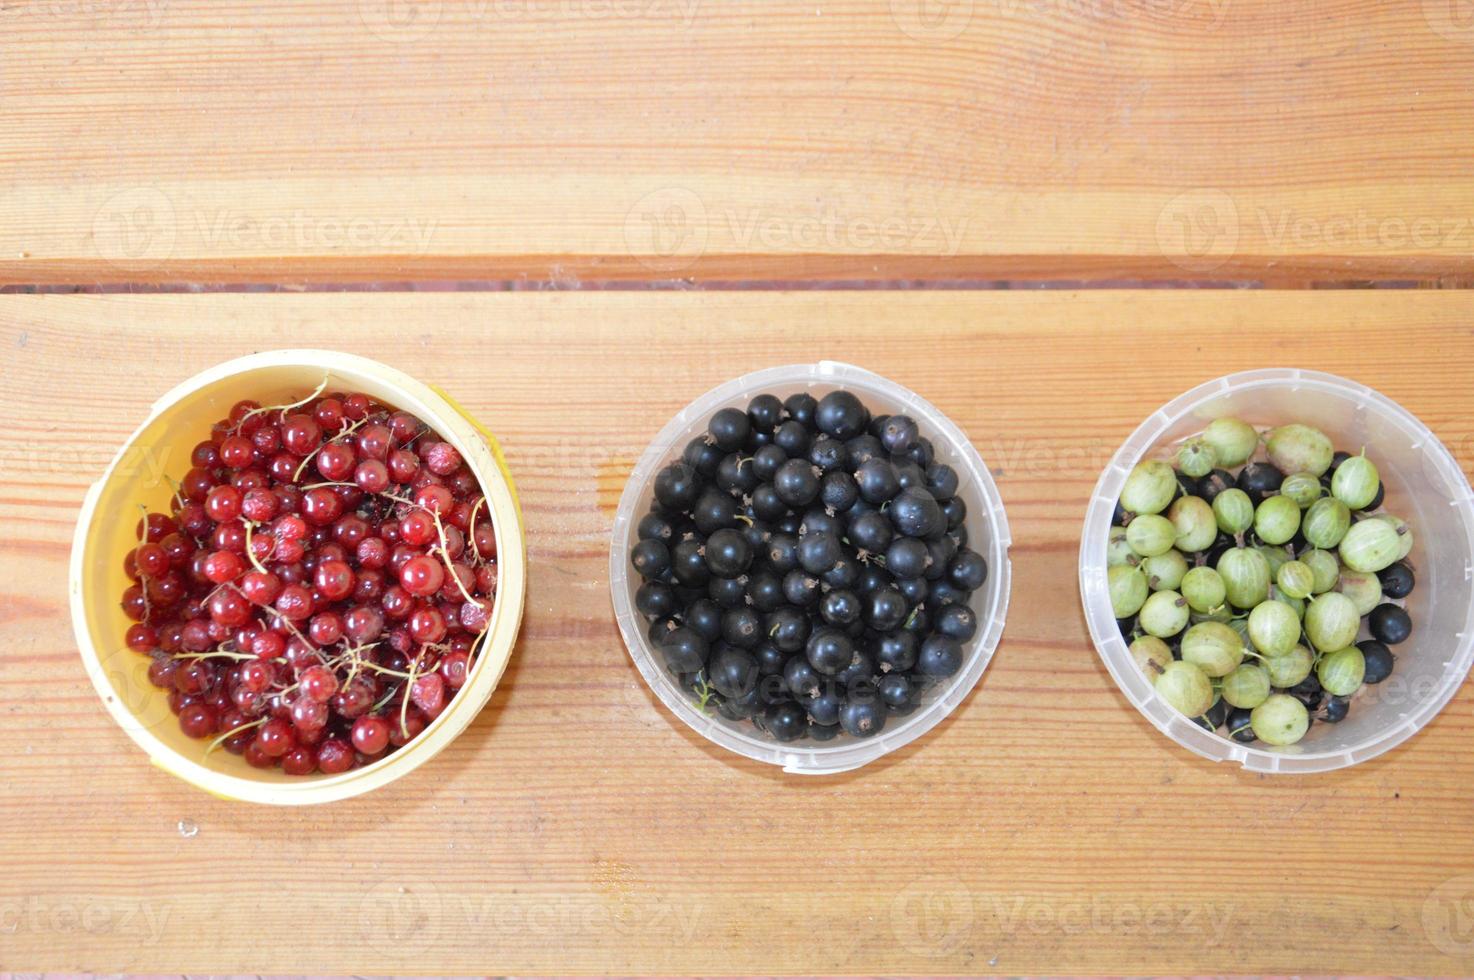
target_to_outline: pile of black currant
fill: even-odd
[[[1377,467],[1367,455],[1336,452],[1328,435],[1306,424],[1288,424],[1260,432],[1237,418],[1221,418],[1178,447],[1173,461],[1146,460],[1131,470],[1118,502],[1108,543],[1108,585],[1113,611],[1136,663],[1166,702],[1210,731],[1224,726],[1236,741],[1289,745],[1301,740],[1314,721],[1343,721],[1358,691],[1387,679],[1394,667],[1393,647],[1409,638],[1413,623],[1402,602],[1414,588],[1411,527],[1382,509],[1385,493]]]
[[[807,393],[755,396],[746,409],[725,408],[712,415],[707,430],[656,475],[651,511],[640,521],[630,560],[643,580],[634,602],[650,623],[648,635],[667,667],[702,709],[732,720],[748,719],[778,741],[876,736],[890,716],[911,713],[927,683],[956,674],[963,664],[963,647],[979,627],[968,600],[988,576],[985,558],[967,547],[966,512],[955,469],[934,459],[934,447],[908,415],[873,416],[853,393],[834,389],[819,399]]]

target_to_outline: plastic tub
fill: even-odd
[[[761,370],[725,383],[692,402],[661,430],[638,462],[622,494],[613,529],[610,558],[611,591],[618,624],[633,661],[657,696],[677,717],[708,740],[749,758],[781,766],[790,773],[829,774],[853,770],[919,738],[946,717],[977,683],[994,652],[1003,629],[1010,589],[1009,530],[1000,496],[988,470],[964,433],[938,410],[916,394],[880,376],[848,364],[826,361]],[[909,413],[935,445],[936,458],[955,467],[961,480],[959,494],[967,505],[970,546],[986,557],[990,577],[972,602],[979,619],[979,631],[966,647],[963,667],[956,675],[931,689],[918,709],[909,716],[891,720],[880,735],[860,741],[842,733],[832,741],[782,743],[767,737],[746,721],[738,723],[700,711],[678,685],[646,637],[647,623],[632,604],[640,578],[630,567],[628,557],[639,519],[648,511],[653,495],[653,479],[661,467],[678,457],[689,440],[704,431],[711,414],[728,405],[745,409],[751,398],[766,391],[781,398],[805,390],[827,391],[840,387],[854,392],[874,413]]]
[[[1230,375],[1192,389],[1155,412],[1129,437],[1102,474],[1087,510],[1080,556],[1081,592],[1090,632],[1104,662],[1123,693],[1158,729],[1186,748],[1211,760],[1239,762],[1245,769],[1269,773],[1312,773],[1339,769],[1382,754],[1416,733],[1449,701],[1466,676],[1474,659],[1474,493],[1460,468],[1442,443],[1415,417],[1373,389],[1333,375],[1296,369],[1266,369]],[[1387,491],[1383,509],[1408,521],[1416,538],[1409,559],[1418,571],[1418,584],[1405,603],[1415,623],[1412,638],[1398,648],[1394,674],[1380,685],[1367,685],[1354,699],[1348,718],[1337,724],[1315,723],[1300,744],[1277,748],[1258,743],[1244,745],[1204,730],[1160,700],[1132,660],[1112,614],[1106,581],[1108,533],[1116,500],[1131,469],[1144,458],[1169,456],[1168,449],[1224,414],[1237,416],[1259,428],[1292,422],[1308,423],[1324,431],[1338,448],[1358,452],[1363,445],[1378,467]]]
[[[494,440],[447,396],[397,370],[368,359],[331,351],[281,350],[235,359],[196,375],[163,396],[86,495],[75,536],[70,569],[70,600],[79,649],[91,679],[108,711],[157,766],[219,797],[262,803],[294,805],[325,802],[355,796],[393,781],[432,758],[465,728],[489,699],[510,657],[523,612],[526,569],[524,532],[512,482]],[[173,489],[164,476],[179,476],[192,448],[238,399],[251,398],[267,404],[294,401],[320,384],[326,374],[329,389],[356,390],[421,418],[458,449],[481,483],[496,530],[499,571],[498,595],[478,663],[449,707],[414,740],[378,762],[337,775],[287,776],[278,769],[256,769],[221,748],[206,755],[207,742],[183,735],[163,695],[146,677],[149,659],[125,648],[122,637],[130,623],[118,604],[126,583],[122,557],[136,544],[135,527],[140,504],[166,512]]]

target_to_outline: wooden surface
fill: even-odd
[[[574,282],[645,277],[778,280],[1017,279],[1246,280],[1293,283],[1370,279],[1469,280],[1473,244],[1474,22],[1458,2],[1338,0],[882,0],[850,3],[689,0],[302,0],[270,5],[214,0],[5,0],[0,5],[0,283],[243,282],[474,279]]]
[[[1417,413],[1474,472],[1474,298],[1451,292],[849,294],[623,294],[0,297],[0,742],[0,968],[235,972],[590,972],[1310,971],[1470,973],[1474,962],[1468,905],[1474,893],[1474,698],[1466,687],[1425,731],[1395,752],[1353,769],[1310,778],[1258,777],[1192,756],[1154,731],[1118,693],[1087,639],[1074,580],[1081,520],[1099,466],[1143,416],[1181,390],[1220,373],[1276,362],[1353,375]],[[520,646],[492,703],[450,749],[405,779],[369,797],[304,812],[218,801],[151,767],[100,707],[77,656],[64,597],[69,538],[84,489],[162,391],[224,357],[283,345],[325,345],[383,358],[450,391],[500,436],[523,497],[531,543],[531,594]],[[606,583],[607,539],[616,500],[637,453],[674,412],[705,389],[749,369],[824,356],[849,359],[922,392],[967,431],[997,476],[1013,528],[1014,593],[1003,643],[978,689],[931,735],[860,772],[830,778],[797,778],[713,749],[660,708],[629,661],[612,620]]]

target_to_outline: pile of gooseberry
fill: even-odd
[[[490,620],[497,585],[496,536],[477,480],[456,450],[417,418],[355,393],[322,394],[325,385],[294,404],[265,407],[243,400],[194,448],[168,514],[145,512],[124,563],[129,582],[121,606],[133,623],[125,634],[126,647],[151,658],[147,677],[163,691],[183,733],[242,756],[251,765],[297,776],[340,773],[376,761],[410,741],[444,711],[468,678]]]
[[[957,471],[936,459],[933,445],[909,415],[873,415],[853,393],[836,389],[821,396],[758,394],[746,408],[722,408],[677,459],[657,472],[650,511],[641,520],[629,558],[641,578],[634,605],[649,620],[648,637],[667,667],[702,710],[735,721],[746,719],[778,741],[876,736],[890,717],[914,711],[927,685],[958,673],[979,622],[968,601],[988,576],[984,557],[969,547]]]
[[[1362,686],[1383,682],[1395,668],[1392,648],[1408,639],[1413,624],[1402,603],[1416,583],[1409,557],[1414,535],[1405,521],[1381,511],[1385,492],[1376,466],[1364,451],[1355,456],[1336,451],[1327,435],[1312,426],[1292,422],[1261,433],[1237,418],[1220,418],[1178,446],[1171,461],[1153,459],[1137,464],[1127,478],[1116,507],[1108,544],[1109,601],[1133,658],[1165,702],[1211,731],[1224,729],[1233,740],[1283,746],[1299,742],[1315,720],[1333,724],[1344,719]]]

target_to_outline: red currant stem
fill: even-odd
[[[172,660],[203,660],[218,657],[241,661],[246,661],[259,659],[255,655],[220,649],[201,653],[186,654],[182,653],[170,655]]]
[[[483,560],[475,539],[475,523],[478,511],[483,503],[485,503],[485,496],[478,497],[476,504],[473,507],[468,523],[468,529],[467,536],[470,541],[477,565],[479,566]]]
[[[256,570],[263,574],[268,574],[267,570],[260,562],[255,555],[252,546],[252,533],[255,526],[254,522],[243,517],[242,519],[245,529],[245,549],[248,558]]]
[[[332,438],[321,443],[300,461],[293,475],[293,482],[299,481],[306,466],[326,445],[344,440],[369,420],[369,415],[355,422]]]
[[[325,374],[318,386],[307,396],[301,400],[290,404],[257,407],[245,413],[237,423],[234,431],[239,431],[240,426],[248,419],[258,414],[274,411],[284,412],[290,409],[301,407],[308,404],[318,397],[327,388],[329,377]]]
[[[148,518],[148,507],[141,503],[137,505],[142,514],[142,522],[140,525],[137,537],[140,545],[146,542]]]
[[[410,670],[405,685],[405,695],[401,703],[400,718],[401,735],[407,739],[409,735],[407,727],[407,710],[411,697],[412,690],[419,661],[418,654],[410,664]]]
[[[454,569],[448,551],[448,542],[443,524],[437,511],[430,511],[431,515],[434,522],[439,540],[438,550],[450,578],[456,582],[459,590],[468,602],[478,605],[477,601],[469,592]]]
[[[371,713],[376,713],[382,710],[393,698],[400,688],[396,686],[391,688],[370,710]]]
[[[256,728],[263,725],[270,719],[268,715],[263,717],[247,722],[221,734],[206,747],[203,754],[208,755],[220,747],[229,738],[245,730]]]
[[[360,664],[365,668],[379,674],[409,679],[413,679],[413,674],[394,670],[375,663],[364,661]]]

